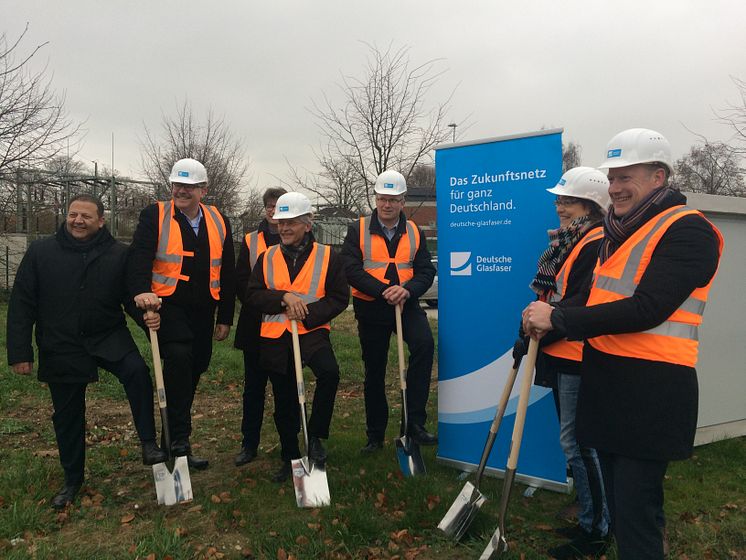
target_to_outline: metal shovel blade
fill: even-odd
[[[320,467],[311,463],[308,457],[302,457],[291,462],[296,501],[298,507],[310,508],[321,507],[330,505],[330,494],[326,472],[325,468]]]
[[[405,434],[395,440],[397,457],[402,474],[407,477],[426,474],[426,468],[421,453],[419,445]]]
[[[156,491],[158,504],[170,506],[182,502],[187,502],[193,499],[192,489],[187,460],[186,456],[180,456],[175,459],[173,471],[169,471],[168,466],[164,463],[158,463],[153,466],[153,473],[156,487]]]
[[[466,531],[477,512],[486,501],[486,497],[470,482],[466,482],[464,487],[456,498],[454,502],[438,525],[437,528],[444,532],[446,536],[458,541]]]
[[[480,557],[480,560],[492,560],[498,557],[503,553],[507,552],[509,547],[504,535],[499,526],[498,526]]]

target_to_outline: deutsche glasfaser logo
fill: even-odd
[[[470,261],[471,256],[471,252],[450,252],[450,274],[453,276],[472,276],[472,265]]]

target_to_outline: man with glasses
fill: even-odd
[[[365,371],[364,391],[367,429],[367,443],[362,451],[366,453],[374,452],[382,448],[388,420],[389,409],[385,392],[385,377],[390,337],[395,328],[394,306],[402,305],[402,334],[410,353],[407,372],[409,436],[420,445],[435,445],[438,438],[425,430],[427,404],[433,363],[434,343],[432,333],[425,312],[421,309],[418,299],[431,286],[436,272],[422,232],[404,213],[406,180],[399,172],[388,170],[379,175],[374,186],[376,207],[371,216],[363,216],[349,227],[342,249],[348,281],[352,287],[353,303],[359,334]]]
[[[261,318],[261,312],[246,301],[246,292],[250,277],[258,258],[267,248],[280,243],[280,235],[278,231],[278,222],[274,217],[277,199],[288,191],[283,188],[268,188],[263,195],[265,214],[256,231],[247,233],[241,246],[236,266],[237,296],[242,305],[237,324],[234,346],[244,352],[244,377],[243,410],[241,428],[243,439],[240,453],[236,456],[234,462],[236,466],[241,466],[254,460],[257,455],[264,412],[265,397],[268,374],[260,369],[258,364]]]
[[[193,456],[191,449],[191,408],[200,376],[208,367],[212,352],[212,338],[223,341],[229,334],[235,307],[235,267],[232,235],[229,221],[215,207],[201,203],[208,190],[208,178],[204,165],[193,159],[187,158],[175,162],[169,178],[172,190],[171,200],[150,205],[141,212],[130,250],[127,269],[129,290],[138,308],[161,311],[161,327],[158,334],[161,354],[164,360],[164,378],[169,409],[169,426],[172,443],[172,455],[187,456],[191,468],[204,469],[209,465],[207,460]]]

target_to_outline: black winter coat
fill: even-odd
[[[692,454],[698,408],[698,386],[696,372],[692,367],[606,354],[595,349],[585,342],[576,421],[576,436],[581,445],[612,453],[643,459],[664,461],[688,458]],[[567,333],[569,339],[580,340],[604,334],[631,333],[649,329],[665,321],[696,288],[706,286],[715,274],[719,260],[719,242],[709,222],[698,216],[687,216],[675,222],[661,238],[633,296],[609,303],[587,307],[571,307],[555,310],[552,314],[552,322]],[[687,202],[683,195],[678,194],[666,204],[650,208],[650,218],[669,207]]]
[[[388,266],[385,276],[390,282],[389,284],[382,282],[365,271],[363,267],[363,257],[360,247],[360,223],[357,219],[349,227],[340,253],[343,258],[347,280],[351,286],[374,298],[372,302],[353,297],[353,302],[356,318],[364,322],[390,324],[394,321],[394,306],[388,304],[381,294],[388,286],[401,284],[394,264]],[[419,312],[419,298],[431,287],[436,273],[436,267],[432,264],[424,233],[418,228],[420,237],[420,245],[415,254],[413,265],[414,277],[403,285],[411,294],[404,305],[403,313],[412,312]],[[391,241],[387,240],[378,221],[377,210],[374,210],[371,216],[370,225],[370,234],[380,236],[386,241],[390,257],[395,255],[401,237],[406,234],[406,215],[401,211],[396,233]]]
[[[246,351],[257,352],[259,346],[261,319],[261,313],[258,309],[247,302],[246,294],[252,270],[249,263],[250,251],[244,235],[236,265],[236,298],[242,303],[235,334],[234,347]],[[280,237],[278,233],[270,233],[268,221],[263,218],[257,230],[263,233],[267,247],[280,243]]]
[[[126,304],[136,319],[142,322],[142,314],[129,304],[124,280],[127,248],[112,237],[104,226],[91,242],[79,243],[66,232],[64,223],[54,236],[33,242],[28,249],[18,269],[8,308],[7,329],[8,363],[33,362],[32,333],[35,324],[36,341],[39,352],[38,377],[40,381],[78,383],[98,380],[96,357],[115,362],[137,348],[127,327],[121,305]]]

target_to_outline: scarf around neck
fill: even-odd
[[[592,225],[590,218],[586,215],[575,219],[567,227],[548,230],[549,246],[541,255],[538,260],[536,275],[529,287],[543,299],[547,299],[551,293],[556,292],[556,276],[567,255]]]

